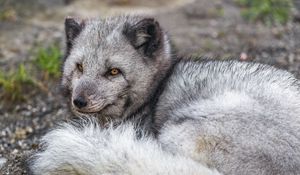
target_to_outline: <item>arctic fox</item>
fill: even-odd
[[[208,174],[243,175],[257,174],[261,175],[300,174],[300,83],[292,74],[264,64],[233,61],[181,59],[173,54],[168,37],[157,21],[151,17],[135,16],[119,16],[105,19],[94,19],[82,20],[67,18],[65,22],[67,49],[63,71],[62,84],[68,93],[72,109],[77,116],[95,117],[101,125],[83,120],[81,125],[64,124],[43,137],[43,151],[36,154],[31,162],[30,169],[35,174],[195,174],[204,175]]]

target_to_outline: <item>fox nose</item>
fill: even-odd
[[[73,104],[78,108],[79,108],[79,109],[87,106],[87,102],[84,97],[79,97],[81,96],[77,97],[77,98],[73,100]]]

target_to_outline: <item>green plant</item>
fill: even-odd
[[[58,46],[54,44],[49,47],[45,48],[42,48],[38,49],[37,55],[35,61],[35,62],[38,67],[39,68],[44,71],[44,78],[47,79],[51,76],[55,78],[56,78],[60,76],[60,62],[62,54]]]
[[[28,73],[28,72],[23,64],[21,64],[16,71],[10,71],[9,73],[5,73],[2,71],[0,71],[0,86],[2,90],[3,91],[0,91],[1,98],[7,99],[8,100],[15,101],[23,99],[24,96],[22,94],[23,88],[25,85],[34,84],[35,81],[32,79]]]
[[[11,1],[9,0],[0,0],[0,21],[15,21],[17,17],[17,13],[15,8],[11,5]]]
[[[246,20],[251,21],[262,21],[268,25],[273,24],[284,24],[291,18],[291,14],[292,4],[293,6],[292,0],[236,0],[237,3],[243,7],[242,12],[241,10],[242,15]]]

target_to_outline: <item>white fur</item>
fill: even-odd
[[[202,175],[216,175],[220,174],[216,170],[212,170],[186,157],[176,155],[163,151],[160,145],[153,139],[144,136],[140,139],[136,139],[136,133],[132,124],[128,123],[120,126],[116,128],[110,127],[106,129],[102,129],[93,121],[89,121],[80,127],[65,123],[60,127],[48,133],[42,140],[45,151],[36,154],[33,160],[31,168],[34,174],[41,174],[45,175],[56,174],[73,174],[88,175],[111,174],[128,174],[132,175],[153,174],[171,174]]]

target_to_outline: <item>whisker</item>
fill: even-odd
[[[87,108],[87,110],[88,110],[101,107],[102,106],[106,106],[104,104],[106,103],[100,103],[102,104],[96,103],[96,104]]]
[[[103,97],[97,99],[95,100],[106,99],[110,97],[118,95],[118,96],[122,95],[120,96],[127,95],[125,94],[129,91],[128,90],[127,88],[126,90],[116,93]]]

